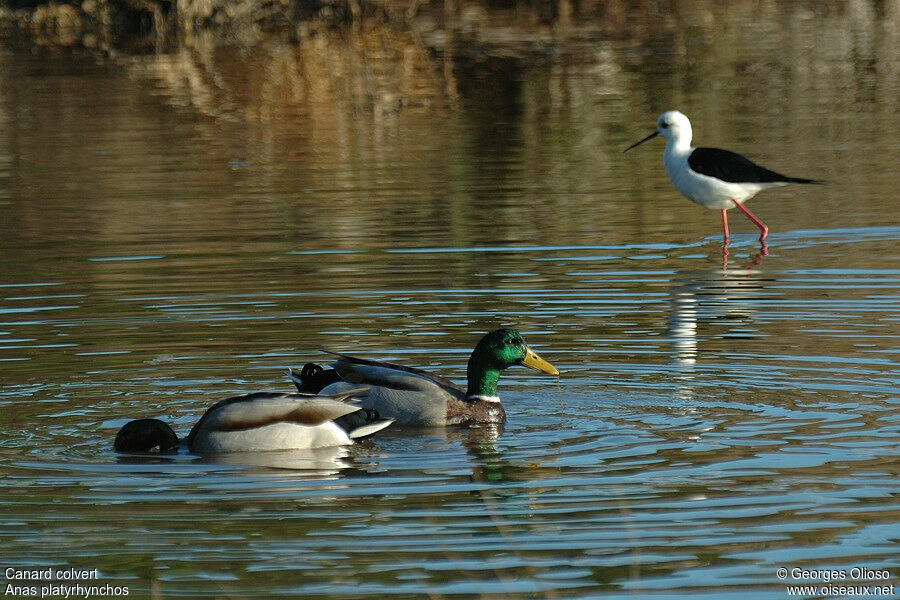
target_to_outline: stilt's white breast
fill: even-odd
[[[664,166],[668,176],[675,187],[681,194],[694,202],[711,209],[727,209],[734,208],[734,201],[741,203],[751,198],[760,191],[778,184],[762,183],[731,183],[693,171],[687,162],[692,148],[685,152],[671,147],[668,142],[664,154]]]

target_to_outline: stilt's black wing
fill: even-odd
[[[694,149],[688,159],[688,164],[693,171],[731,183],[821,183],[815,180],[786,176],[759,166],[748,159],[736,153],[717,148],[702,147]]]

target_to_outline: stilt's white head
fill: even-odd
[[[625,149],[626,152],[631,149],[657,136],[662,136],[677,147],[689,147],[692,137],[692,129],[689,119],[682,113],[678,111],[668,111],[659,116],[657,123],[657,130],[640,141]]]
[[[657,133],[667,139],[672,141],[677,145],[689,145],[692,138],[692,129],[691,124],[687,116],[678,111],[668,111],[660,115],[657,124]]]

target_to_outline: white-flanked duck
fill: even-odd
[[[547,374],[558,375],[559,371],[528,347],[519,333],[511,329],[499,329],[485,335],[472,352],[467,365],[468,386],[466,390],[446,379],[420,369],[382,362],[356,358],[332,352],[337,359],[333,366],[327,369],[313,363],[306,364],[301,371],[291,370],[290,375],[298,389],[305,393],[338,393],[363,386],[369,389],[355,395],[361,406],[377,410],[383,416],[395,419],[398,423],[420,425],[448,425],[477,422],[504,422],[506,415],[497,393],[497,384],[501,370],[516,365],[523,365]]]
[[[374,409],[362,407],[352,402],[365,390],[358,387],[331,394],[317,394],[260,392],[226,398],[209,408],[192,429],[184,442],[189,451],[200,454],[304,449],[353,444],[355,440],[367,437],[390,425],[394,419],[384,418]],[[123,452],[175,452],[180,444],[174,431],[165,423],[157,419],[139,419],[128,423],[117,433],[114,449]]]

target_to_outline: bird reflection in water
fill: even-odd
[[[767,281],[760,270],[752,268],[754,258],[759,259],[758,254],[751,258],[751,264],[725,271],[713,270],[706,272],[691,271],[681,274],[674,279],[670,294],[670,308],[668,326],[673,377],[678,384],[677,395],[680,399],[689,400],[694,398],[698,374],[697,363],[704,359],[704,342],[709,346],[716,346],[715,342],[725,337],[729,339],[755,337],[753,323],[755,307],[759,300],[770,298],[773,294],[766,286]],[[704,334],[709,325],[728,325],[727,329]],[[719,355],[719,349],[708,348],[705,353]]]
[[[764,240],[760,244],[759,250],[749,256],[748,262],[743,265],[743,269],[751,269],[761,265],[762,257],[769,255],[768,246]],[[722,249],[722,271],[727,275],[729,274],[728,267],[729,248],[731,241],[730,239],[726,239],[723,244]],[[731,274],[742,274],[739,272],[734,272]]]

